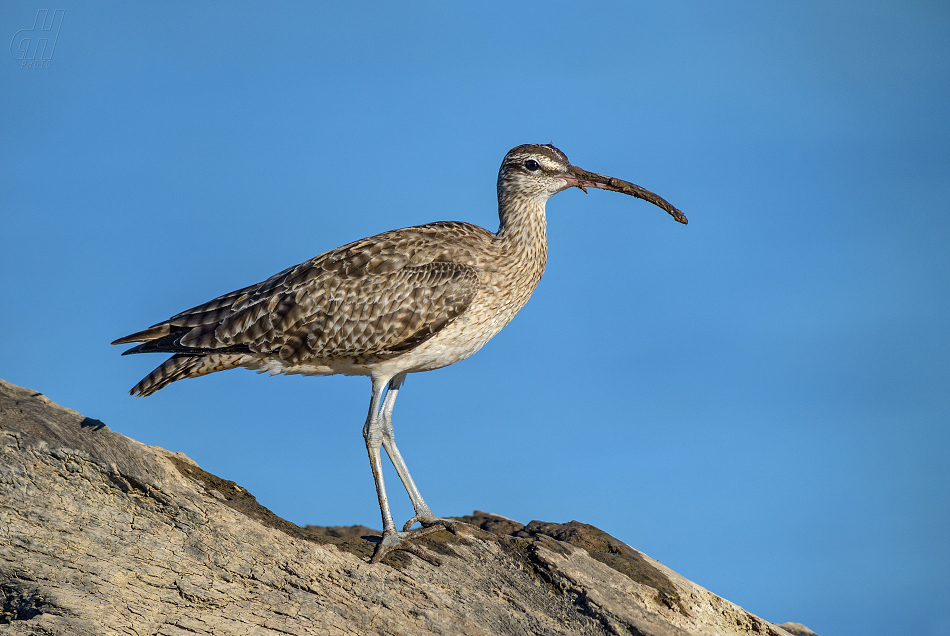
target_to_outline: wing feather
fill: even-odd
[[[472,236],[475,242],[484,241],[491,233],[467,224],[446,223],[396,231],[344,246],[277,274],[260,283],[231,292],[183,312],[136,335],[140,340],[152,340],[135,348],[135,352],[156,351],[195,353],[237,352],[274,353],[291,364],[324,358],[397,355],[423,343],[461,314],[471,303],[479,289],[479,269],[473,258],[446,252],[440,233],[451,232]],[[153,333],[161,338],[146,338]]]

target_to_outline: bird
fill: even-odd
[[[506,326],[529,299],[541,279],[547,262],[546,203],[553,195],[573,187],[602,189],[630,195],[658,206],[684,225],[688,218],[663,198],[637,185],[572,166],[566,155],[552,144],[522,144],[510,150],[503,159],[497,178],[499,227],[496,233],[467,222],[438,222],[388,231],[338,247],[280,272],[259,283],[225,294],[138,332],[115,340],[112,345],[139,343],[122,354],[169,353],[173,355],[134,386],[129,394],[144,398],[176,381],[239,367],[276,374],[369,376],[373,386],[363,433],[382,517],[383,533],[370,561],[376,563],[393,550],[404,550],[436,565],[440,559],[415,542],[420,537],[443,528],[458,534],[458,521],[437,517],[423,499],[395,442],[392,418],[394,403],[408,374],[438,369],[470,357]],[[385,450],[411,500],[415,514],[398,531],[391,514],[382,472],[381,447]]]

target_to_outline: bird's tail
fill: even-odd
[[[179,353],[171,357],[146,376],[128,392],[136,397],[144,397],[164,388],[173,382],[187,378],[195,378],[199,376],[242,366],[242,362],[247,362],[248,356],[238,353],[215,353],[200,355],[190,355],[186,353]]]
[[[227,353],[213,353],[200,355],[176,354],[167,360],[153,371],[129,391],[132,396],[144,397],[154,393],[175,381],[187,378],[200,376],[215,372],[239,367],[248,361],[248,356],[243,354]]]
[[[201,356],[174,355],[144,378],[130,390],[130,394],[137,397],[149,396],[173,382],[182,379],[202,374],[194,372],[200,361]]]

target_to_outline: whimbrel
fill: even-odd
[[[372,383],[371,401],[363,432],[375,483],[383,524],[383,537],[371,560],[377,563],[389,550],[406,550],[434,563],[438,560],[411,540],[443,527],[456,532],[456,522],[436,517],[421,496],[396,445],[392,420],[393,404],[407,374],[441,368],[471,356],[503,328],[526,303],[543,275],[547,258],[545,204],[552,195],[572,187],[591,187],[624,193],[654,203],[685,225],[687,218],[664,199],[636,185],[575,167],[554,145],[520,145],[507,153],[500,168],[497,183],[500,225],[496,233],[464,222],[440,222],[390,231],[345,245],[285,270],[260,283],[226,294],[111,344],[141,343],[123,354],[158,352],[174,354],[135,386],[129,393],[145,397],[178,380],[238,367],[273,373],[317,375],[345,374],[370,376]],[[409,495],[415,513],[399,532],[393,522],[384,485],[380,451],[384,447]],[[418,521],[422,527],[409,530]]]

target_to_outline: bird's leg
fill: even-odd
[[[411,539],[431,531],[427,528],[411,533],[397,531],[390,511],[383,478],[380,450],[380,446],[386,442],[380,415],[380,401],[383,390],[386,385],[386,380],[378,382],[374,379],[372,396],[368,415],[363,431],[377,492],[383,523],[383,536],[370,562],[377,563],[391,550],[402,550],[410,552],[434,565],[440,565],[440,560],[428,551],[411,543]]]
[[[411,476],[407,466],[399,451],[394,439],[394,428],[392,422],[392,414],[396,397],[400,388],[405,380],[406,374],[402,373],[396,376],[389,382],[388,389],[380,410],[380,414],[382,433],[382,444],[390,458],[413,504],[415,515],[404,524],[403,531],[408,531],[414,523],[419,522],[425,528],[441,526],[457,534],[457,522],[436,517],[426,503]]]
[[[367,449],[378,497],[382,518],[384,535],[395,531],[395,527],[389,506],[385,488],[380,455],[380,448],[383,438],[381,424],[379,418],[379,406],[384,384],[383,382],[377,383],[374,379],[371,401],[367,418],[363,430],[363,434]]]

